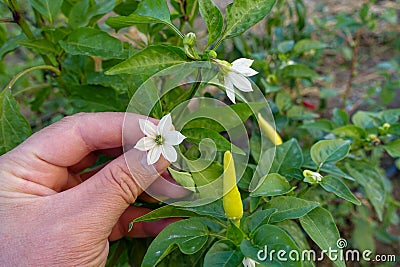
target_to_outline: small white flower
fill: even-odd
[[[255,267],[257,262],[250,258],[246,257],[245,257],[242,262],[244,267]]]
[[[280,65],[280,69],[282,69],[286,67],[286,66],[295,65],[296,65],[296,62],[292,60],[288,60],[287,62],[283,62],[281,66]]]
[[[149,165],[153,164],[159,160],[161,153],[164,157],[164,158],[170,162],[175,162],[177,159],[177,153],[173,146],[178,145],[183,141],[186,137],[179,132],[175,130],[172,124],[171,115],[167,114],[162,118],[157,126],[148,120],[143,119],[139,119],[139,124],[142,131],[146,136],[140,139],[135,146],[135,148],[141,151],[147,151],[147,162]]]
[[[309,183],[314,184],[318,183],[322,181],[323,177],[320,173],[311,171],[309,170],[304,170],[303,172],[303,176],[305,177],[304,181]]]
[[[235,87],[241,91],[246,92],[253,91],[250,81],[246,78],[257,74],[258,72],[250,67],[254,61],[246,58],[240,58],[236,60],[231,64],[225,61],[215,59],[215,61],[219,66],[224,76],[224,84],[228,98],[235,104],[235,93],[234,89]]]

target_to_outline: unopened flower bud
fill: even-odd
[[[386,131],[390,129],[391,125],[388,123],[384,123],[382,127],[384,131],[385,129]]]
[[[216,58],[217,57],[217,53],[213,50],[207,50],[206,52],[209,58]]]
[[[196,42],[196,35],[192,32],[188,32],[190,33],[186,34],[183,40],[183,44],[190,47],[194,47]]]

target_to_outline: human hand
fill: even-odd
[[[0,264],[8,266],[97,266],[105,264],[109,247],[109,240],[115,240],[127,235],[134,237],[154,236],[174,219],[155,222],[134,224],[133,229],[128,233],[128,225],[131,220],[148,212],[148,209],[130,206],[148,186],[150,186],[170,164],[162,156],[156,164],[149,166],[145,162],[146,153],[133,149],[122,154],[122,129],[125,113],[83,113],[68,117],[36,133],[15,149],[0,157],[0,234],[2,245],[0,252]],[[143,136],[140,130],[138,120],[144,116],[128,114],[130,124],[123,126],[132,128],[129,140],[133,145]],[[118,157],[100,169],[81,174],[82,170],[91,166],[97,160],[99,153]],[[186,192],[174,189],[168,191],[166,197],[182,197]],[[165,188],[156,189],[161,194]],[[128,165],[134,172],[129,171]]]

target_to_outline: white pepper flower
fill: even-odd
[[[175,162],[177,159],[177,152],[173,146],[178,145],[183,141],[186,137],[179,132],[175,130],[172,124],[171,115],[167,114],[162,118],[157,126],[148,120],[143,119],[139,119],[139,124],[142,131],[146,136],[140,139],[135,146],[135,148],[141,151],[147,151],[147,163],[150,165],[156,163],[160,157],[160,155],[163,155],[165,159],[171,162]]]
[[[220,68],[224,76],[224,84],[228,98],[235,104],[235,93],[234,88],[244,92],[248,92],[253,91],[251,83],[247,77],[249,77],[259,73],[250,67],[254,61],[250,59],[244,58],[240,58],[230,63],[226,61],[215,59],[214,60]]]

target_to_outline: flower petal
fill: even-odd
[[[147,151],[153,148],[156,144],[154,138],[148,137],[147,136],[142,138],[136,143],[135,148],[141,151]]]
[[[236,103],[235,100],[235,96],[234,87],[232,82],[229,77],[230,76],[225,76],[224,79],[224,84],[226,91],[226,93],[229,99],[234,103]]]
[[[250,67],[253,62],[253,60],[248,59],[244,58],[240,58],[240,59],[235,60],[232,64],[231,70],[241,74],[245,76],[252,76],[258,74],[258,72],[251,68]]]
[[[158,131],[158,134],[161,134],[163,136],[173,129],[172,121],[171,116],[172,115],[168,114],[164,116],[163,117],[160,121],[157,127]]]
[[[179,132],[174,130],[175,131],[171,131],[163,136],[164,140],[165,143],[172,146],[175,145],[179,145],[186,137]]]
[[[239,58],[232,62],[232,66],[235,67],[245,67],[249,68],[252,64],[255,61],[250,59],[244,58]]]
[[[150,120],[146,119],[139,119],[139,124],[140,128],[145,135],[150,137],[154,137],[155,138],[157,134],[157,128]]]
[[[247,92],[253,91],[251,84],[251,82],[244,76],[240,74],[233,72],[229,72],[228,75],[229,79],[232,81],[233,85],[239,89],[240,91]]]
[[[160,157],[162,150],[161,146],[159,145],[157,145],[148,151],[147,156],[147,162],[150,166],[151,165],[157,162]]]
[[[258,72],[251,68],[243,67],[238,67],[236,68],[232,67],[231,70],[241,74],[247,77],[256,75],[257,73],[258,75]]]
[[[170,162],[175,162],[177,159],[177,154],[176,150],[172,146],[165,144],[162,147],[162,154],[166,160],[168,160]]]

